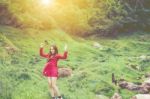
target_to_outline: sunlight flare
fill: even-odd
[[[47,6],[52,4],[53,2],[53,0],[41,0],[42,5],[46,5]]]

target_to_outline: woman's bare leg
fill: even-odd
[[[48,77],[48,83],[51,95],[51,97],[55,97],[54,91],[52,85],[52,78],[50,77]]]
[[[57,96],[61,96],[61,95],[58,88],[56,84],[57,78],[56,77],[52,77],[52,86]]]

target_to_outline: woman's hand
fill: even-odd
[[[66,52],[68,47],[66,43],[64,49]]]
[[[41,43],[40,46],[42,48],[45,46],[44,43]]]

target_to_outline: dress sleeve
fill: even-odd
[[[40,53],[40,56],[47,58],[48,58],[48,54],[46,54],[43,52],[43,48],[40,48],[39,55]]]
[[[58,54],[57,57],[59,59],[67,59],[68,51],[65,51],[63,55]]]

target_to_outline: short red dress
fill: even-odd
[[[63,55],[57,54],[56,55],[52,57],[48,54],[46,54],[43,52],[43,48],[40,48],[40,56],[41,56],[48,59],[50,58],[50,59],[45,65],[43,71],[43,75],[47,77],[58,77],[58,68],[57,63],[59,59],[66,59],[67,57],[67,53],[69,52],[65,51]]]

